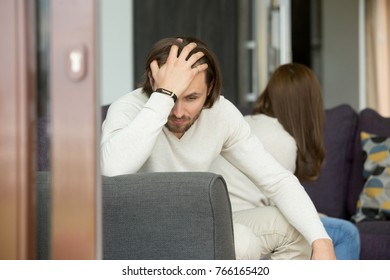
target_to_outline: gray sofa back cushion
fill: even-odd
[[[210,173],[185,173],[156,173],[127,175],[114,177],[103,177],[103,197],[104,259],[234,259],[234,247],[230,203],[224,181],[220,176]]]
[[[194,173],[183,172],[179,173],[152,173],[136,174],[102,178],[103,198],[103,259],[109,259],[209,259],[235,259],[231,207],[225,182],[221,176],[210,173]],[[37,259],[50,259],[50,171],[37,172]]]

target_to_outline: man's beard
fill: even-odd
[[[171,115],[168,117],[168,121],[165,125],[171,132],[176,133],[184,133],[190,129],[190,128],[199,117],[201,112],[201,110],[195,117],[191,119],[190,117],[184,116],[181,118],[176,118],[175,116]],[[180,125],[171,125],[169,122],[169,120],[181,120],[190,121]]]

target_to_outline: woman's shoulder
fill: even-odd
[[[261,132],[266,132],[270,131],[283,133],[286,132],[282,125],[279,122],[276,118],[268,116],[264,114],[257,114],[253,115],[248,115],[244,117],[245,119],[251,127],[253,129],[257,129],[263,131]]]
[[[252,133],[256,135],[261,141],[270,145],[274,144],[275,142],[279,143],[283,143],[288,149],[292,148],[296,149],[296,142],[294,138],[288,133],[276,118],[272,117],[262,114],[257,114],[255,115],[245,116],[245,119],[249,125],[252,131]]]
[[[265,149],[280,163],[286,168],[292,172],[294,172],[295,168],[296,152],[297,151],[295,139],[286,131],[276,118],[270,117],[266,115],[261,114],[244,117],[249,125],[253,134],[263,143]]]

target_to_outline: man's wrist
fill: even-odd
[[[177,100],[177,96],[171,91],[164,88],[158,88],[154,91],[157,92],[170,96],[172,99],[173,97],[174,102],[178,101]]]

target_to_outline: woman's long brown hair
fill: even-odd
[[[295,175],[302,181],[310,181],[318,178],[325,155],[323,137],[323,128],[324,114],[323,101],[319,82],[313,72],[307,67],[301,64],[295,63],[291,63],[280,66],[273,74],[270,79],[266,88],[257,100],[254,106],[253,114],[263,114],[277,118],[286,131],[295,139],[297,146],[297,154]]]

